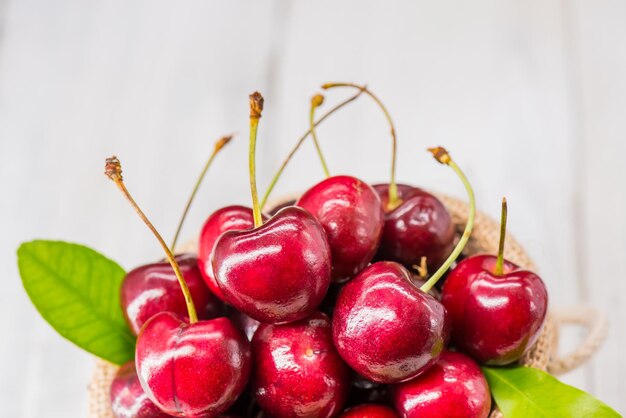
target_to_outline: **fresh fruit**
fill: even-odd
[[[386,406],[375,404],[363,404],[351,408],[347,410],[342,414],[341,413],[340,418],[399,418],[397,413],[393,409]]]
[[[187,306],[188,322],[184,321],[174,313],[164,312],[155,315],[145,323],[138,335],[135,354],[135,364],[141,385],[149,399],[163,411],[173,416],[211,418],[227,410],[242,392],[248,380],[251,364],[249,342],[240,330],[236,329],[228,319],[220,318],[199,322],[192,297],[176,259],[160,235],[131,196],[123,181],[121,164],[117,158],[113,157],[106,160],[105,173],[118,187],[153,234],[161,246],[177,278]]]
[[[403,418],[441,417],[452,418],[487,418],[491,410],[491,396],[487,382],[477,364],[470,358],[460,353],[445,351],[441,355],[436,364],[421,376],[407,382],[391,386],[391,396],[395,408]]]
[[[260,324],[260,322],[250,317],[244,313],[239,311],[231,306],[226,306],[226,317],[230,319],[233,324],[245,334],[249,341],[251,341],[254,334],[258,328]]]
[[[503,258],[506,221],[506,200],[503,200],[503,211],[499,255],[477,255],[466,258],[448,275],[442,291],[442,302],[449,312],[452,328],[452,338],[454,345],[480,362],[493,365],[505,365],[518,360],[535,342],[538,337],[547,312],[548,297],[546,288],[540,277],[531,271],[525,270]]]
[[[248,380],[252,364],[248,340],[227,318],[220,318],[187,324],[170,312],[157,314],[147,322],[137,340],[136,355],[136,366],[141,384],[149,398],[161,409],[174,416],[200,416],[213,417],[227,410],[242,392]]]
[[[442,264],[454,246],[454,225],[449,213],[441,201],[431,194],[418,188],[402,184],[397,186],[400,203],[394,207],[389,205],[389,184],[380,184],[374,186],[381,199],[385,214],[384,231],[377,259],[397,261],[409,267],[420,262],[421,257],[426,257],[429,269],[435,270]]]
[[[332,268],[332,280],[340,282],[348,280],[364,268],[372,259],[378,248],[383,230],[384,216],[380,200],[372,187],[358,179],[350,176],[335,176],[326,179],[311,188],[300,197],[296,204],[309,212],[321,223],[326,233],[331,250]]]
[[[180,289],[177,277],[168,261],[148,264],[135,268],[127,274],[121,286],[120,295],[120,300],[125,317],[133,333],[137,335],[145,322],[157,313],[166,311],[175,313],[181,317],[185,317],[187,310],[184,296]],[[198,268],[196,258],[189,254],[175,256],[188,286],[200,319],[211,319],[221,314],[222,304],[209,290],[203,281]]]
[[[112,382],[110,390],[111,411],[116,418],[166,418],[171,416],[158,409],[156,405],[148,398],[140,384],[136,371],[134,361],[130,361],[121,367],[116,374]]]
[[[209,216],[205,222],[201,230],[198,243],[198,265],[203,278],[210,290],[218,297],[223,300],[222,292],[215,279],[210,259],[215,243],[222,233],[229,231],[238,231],[252,229],[254,224],[252,209],[242,206],[235,205],[222,208],[216,211]]]
[[[468,240],[473,226],[475,211],[474,193],[467,179],[444,148],[431,149],[437,161],[452,167],[465,186],[470,200],[470,210],[464,233],[459,242],[444,264],[418,289],[412,281],[411,274],[399,264],[394,262],[379,262],[371,265],[343,287],[337,300],[333,318],[333,338],[339,353],[351,367],[366,378],[383,383],[396,383],[412,379],[425,371],[435,362],[447,343],[449,332],[445,309],[442,304],[427,293],[437,282],[461,252]]]
[[[325,314],[317,312],[306,319],[284,325],[262,324],[256,332],[252,341],[252,349],[255,366],[252,382],[252,387],[258,402],[265,412],[276,418],[303,417],[315,417],[324,418],[334,416],[340,411],[347,397],[350,385],[350,371],[333,346],[331,331],[331,321]]]
[[[264,99],[258,92],[250,96],[251,111],[250,158],[250,178],[253,206],[254,229],[243,231],[228,231],[221,235],[214,245],[212,259],[213,271],[224,298],[227,302],[256,320],[268,323],[286,323],[307,317],[317,309],[329,287],[331,266],[329,246],[323,228],[313,216],[303,209],[295,207],[284,208],[263,224],[256,188],[255,163],[256,133]]]
[[[433,364],[446,346],[449,331],[443,306],[431,296],[419,290],[411,281],[410,273],[400,264],[393,262],[378,262],[368,267],[343,287],[337,301],[333,318],[333,338],[338,351],[344,360],[356,371],[367,378],[379,383],[392,383],[404,381],[417,376]]]

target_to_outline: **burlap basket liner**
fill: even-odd
[[[606,318],[594,310],[586,307],[579,307],[563,310],[556,310],[551,307],[540,336],[535,344],[519,362],[525,366],[534,367],[555,374],[560,374],[582,365],[601,345],[606,335],[607,329]],[[109,389],[118,367],[98,358],[92,379],[88,387],[89,401],[89,418],[114,418],[110,408]],[[469,255],[481,253],[496,254],[499,240],[499,223],[478,211],[475,220],[475,227],[464,254]],[[558,328],[565,323],[580,325],[589,329],[587,338],[575,352],[563,358],[557,357]],[[438,195],[450,212],[459,234],[463,231],[467,218],[468,204],[457,199],[442,195]],[[516,240],[508,234],[504,257],[522,267],[536,270],[532,261]],[[196,253],[197,244],[195,240],[184,245],[180,250]],[[499,418],[503,416],[495,406],[489,418]]]

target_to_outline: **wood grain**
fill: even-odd
[[[383,7],[375,1],[261,2],[146,1],[6,0],[0,6],[0,142],[3,153],[0,180],[6,199],[2,201],[0,266],[8,277],[2,282],[0,331],[11,343],[0,345],[2,382],[0,401],[7,416],[32,417],[45,416],[84,417],[84,392],[92,360],[56,335],[36,314],[20,286],[13,254],[19,242],[37,237],[66,239],[92,245],[129,268],[160,256],[159,248],[102,173],[103,158],[116,152],[124,165],[127,185],[163,234],[170,237],[196,175],[217,137],[233,131],[236,139],[215,162],[181,238],[191,238],[209,212],[224,204],[249,202],[246,167],[247,95],[257,88],[267,97],[259,138],[259,187],[263,190],[280,161],[307,125],[308,100],[326,80],[365,82],[384,99],[396,121],[399,139],[398,179],[463,197],[463,188],[449,171],[433,162],[424,150],[428,145],[446,145],[474,183],[480,209],[496,217],[503,194],[509,199],[511,232],[525,245],[546,280],[554,307],[585,302],[608,311],[613,323],[610,341],[591,365],[564,377],[565,381],[592,392],[623,412],[626,365],[620,349],[626,343],[624,302],[626,266],[625,179],[623,164],[626,98],[625,5],[620,0],[557,2],[509,0],[397,2]],[[332,173],[351,173],[372,182],[387,181],[390,155],[388,128],[372,102],[362,99],[321,126],[318,132]],[[276,193],[300,190],[323,177],[310,142],[285,172]],[[582,337],[574,330],[565,336],[565,351],[575,346]],[[328,107],[350,93],[337,90],[326,93]]]

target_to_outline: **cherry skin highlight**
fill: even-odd
[[[175,274],[169,262],[163,260],[162,262],[147,264],[134,269],[127,274],[122,283],[120,291],[121,306],[128,324],[132,332],[137,335],[144,323],[156,314],[165,311],[174,313],[182,317],[187,317],[187,309],[184,297]],[[199,271],[196,258],[188,254],[175,256],[182,274],[188,286],[200,319],[209,319],[218,316],[222,309],[222,303],[206,286]]]
[[[221,299],[223,299],[222,292],[215,279],[210,259],[215,243],[223,232],[235,230],[245,230],[252,229],[254,225],[252,210],[247,207],[234,205],[225,207],[216,211],[208,217],[204,224],[200,233],[198,244],[198,264],[201,274],[210,290]]]
[[[327,235],[332,255],[332,280],[340,282],[348,280],[368,265],[378,249],[383,231],[384,215],[380,199],[372,187],[358,179],[350,176],[334,176],[324,180],[311,188],[300,197],[296,204],[310,212],[322,225]]]
[[[130,361],[122,366],[118,371],[112,382],[110,390],[111,410],[113,414],[116,418],[167,418],[171,416],[159,410],[155,404],[148,398],[140,384],[136,371],[134,361]]]
[[[218,415],[228,409],[243,391],[247,383],[252,365],[249,342],[240,330],[236,329],[229,320],[223,317],[189,324],[182,321],[175,314],[164,312],[152,317],[143,327],[138,337],[136,348],[136,366],[141,385],[149,398],[162,410],[173,416],[210,418]]]
[[[373,186],[381,199],[385,214],[384,230],[380,247],[376,259],[395,261],[409,267],[415,264],[419,265],[422,257],[426,257],[429,270],[434,271],[443,263],[454,247],[454,224],[449,213],[441,201],[431,194],[421,189],[403,184],[397,184],[399,198],[403,201],[397,208],[389,209],[388,204],[388,184],[379,184]]]
[[[478,365],[470,358],[460,353],[445,351],[440,357],[436,364],[422,375],[410,381],[391,386],[392,399],[395,408],[403,418],[433,417],[460,418],[487,418],[491,410],[491,396],[489,387]]]
[[[342,414],[341,413],[340,418],[399,418],[399,415],[391,408],[386,406],[375,404],[363,404],[351,408],[347,410]]]
[[[337,415],[345,403],[350,386],[350,371],[336,351],[333,345],[330,319],[323,313],[317,312],[304,320],[282,325],[261,324],[252,341],[252,349],[255,366],[253,373],[252,387],[257,400],[264,411],[274,418],[311,417],[327,418]]]
[[[444,306],[431,296],[416,288],[411,282],[411,275],[403,266],[394,262],[379,262],[369,266],[343,287],[337,300],[333,318],[333,338],[338,351],[344,360],[356,371],[370,380],[381,383],[396,383],[412,379],[422,373],[436,362],[447,343],[450,334]]]
[[[468,354],[481,363],[493,365],[504,365],[517,361],[535,343],[539,335],[547,313],[548,295],[544,284],[540,277],[531,271],[521,269],[511,262],[504,260],[502,275],[496,275],[494,271],[497,258],[491,255],[476,255],[464,259],[448,276],[442,290],[442,302],[448,311],[452,328],[452,342],[461,351]]]
[[[245,231],[229,231],[222,234],[215,244],[212,257],[213,270],[225,300],[239,310],[256,320],[267,323],[286,323],[304,318],[312,314],[321,303],[329,287],[331,267],[329,246],[323,228],[316,219],[303,209],[295,207],[286,207],[264,224],[254,229]]]

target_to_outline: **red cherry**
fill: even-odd
[[[256,320],[267,323],[286,323],[307,317],[315,311],[327,292],[330,282],[330,250],[323,228],[307,211],[296,207],[288,207],[280,211],[268,221],[255,229],[244,231],[228,231],[221,235],[214,247],[212,259],[213,270],[224,297],[227,302]]]
[[[212,292],[221,299],[223,299],[222,293],[215,279],[210,260],[211,254],[215,243],[223,232],[235,230],[245,230],[252,229],[254,225],[252,209],[244,206],[227,206],[216,211],[208,217],[203,226],[200,235],[198,243],[198,264],[203,278]]]
[[[452,328],[452,340],[455,346],[481,363],[497,365],[508,364],[517,360],[534,344],[538,337],[547,312],[548,295],[544,284],[540,277],[531,271],[521,269],[511,262],[503,261],[503,275],[494,274],[497,257],[490,255],[479,255],[465,258],[448,276],[442,290],[442,302],[448,311]]]
[[[395,383],[411,379],[422,373],[435,362],[447,344],[449,331],[444,306],[431,296],[416,288],[411,282],[411,275],[403,266],[394,262],[379,262],[369,266],[344,286],[337,301],[333,318],[333,338],[338,351],[342,357],[352,368],[365,377],[376,382],[385,383]]]
[[[392,409],[386,406],[374,404],[363,404],[351,408],[345,411],[339,418],[399,418],[397,413]]]
[[[386,210],[384,229],[380,249],[376,259],[396,261],[408,266],[420,263],[421,257],[426,257],[429,269],[433,270],[439,267],[450,253],[454,245],[454,226],[450,214],[442,203],[436,197],[421,189],[403,184],[398,184],[398,195],[402,202],[398,207],[388,210],[388,194],[389,184],[380,184],[373,187],[381,198],[383,208]]]
[[[323,313],[317,312],[308,318],[300,321],[282,325],[262,324],[257,331],[252,341],[252,350],[256,367],[253,373],[252,388],[260,405],[270,416],[278,418],[303,417],[315,417],[324,418],[336,415],[341,409],[346,400],[349,388],[350,370],[335,350],[332,340],[330,319]]]
[[[460,353],[446,351],[442,353],[437,363],[421,376],[407,382],[396,385],[392,385],[391,390],[394,407],[403,418],[432,417],[461,418],[488,418],[491,408],[491,395],[487,382],[476,363],[468,357]]]
[[[251,368],[251,359],[249,343],[243,333],[234,327],[227,318],[220,318],[188,324],[182,321],[173,313],[165,312],[152,317],[144,326],[138,337],[136,349],[136,366],[141,385],[150,399],[161,409],[169,414],[180,417],[189,416],[213,417],[227,410],[242,392],[248,380]]]
[[[166,311],[175,313],[182,317],[186,317],[187,311],[185,300],[174,271],[167,261],[148,264],[134,269],[127,274],[121,286],[121,306],[128,324],[133,333],[137,335],[145,322],[157,313]],[[219,315],[223,305],[209,290],[203,281],[198,267],[196,258],[188,254],[175,256],[188,286],[198,314],[201,319],[209,319]]]
[[[322,225],[327,235],[332,255],[332,281],[346,281],[367,266],[377,251],[381,238],[384,220],[384,216],[380,200],[372,187],[356,178],[348,176],[335,176],[326,179],[314,186],[302,195],[296,204],[310,212]]]
[[[137,376],[134,361],[130,361],[121,367],[118,371],[111,385],[110,391],[111,411],[116,418],[167,418],[171,416],[159,410],[147,396],[143,390]]]

